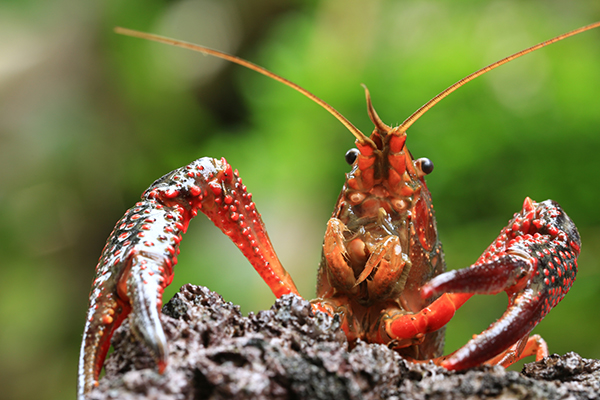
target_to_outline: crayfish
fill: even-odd
[[[200,46],[117,27],[117,32],[191,49],[229,60],[280,81],[307,96],[335,116],[356,138],[356,147],[345,154],[351,167],[326,230],[318,273],[317,296],[311,303],[314,311],[338,316],[349,343],[359,340],[387,344],[410,360],[430,360],[450,370],[460,370],[486,363],[507,366],[523,357],[535,354],[539,360],[548,354],[547,345],[538,335],[528,336],[533,329],[570,289],[575,279],[581,243],[577,228],[558,204],[551,200],[536,202],[528,198],[496,239],[471,267],[446,272],[441,242],[438,238],[432,201],[424,177],[433,171],[433,163],[427,158],[414,159],[406,145],[407,129],[428,110],[457,88],[498,66],[551,43],[599,26],[597,22],[521,51],[477,71],[444,90],[396,127],[387,126],[375,112],[369,93],[365,86],[368,114],[375,127],[370,136],[366,136],[330,105],[297,85],[245,60]],[[116,225],[105,246],[96,269],[82,341],[77,394],[81,398],[96,385],[114,332],[128,315],[135,336],[151,350],[161,374],[168,364],[168,346],[159,317],[164,288],[171,283],[182,236],[192,218],[201,211],[236,244],[277,297],[298,292],[292,279],[279,261],[251,196],[239,175],[226,160],[204,157],[157,179]],[[442,357],[444,328],[457,309],[474,294],[493,294],[507,292],[510,304],[501,318],[454,353]]]

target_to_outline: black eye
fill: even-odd
[[[433,163],[430,159],[426,158],[421,158],[417,161],[421,162],[419,163],[420,169],[424,175],[428,175],[429,174],[433,171],[434,167]]]
[[[345,155],[345,159],[348,164],[352,165],[355,161],[359,153],[359,150],[355,148],[351,148],[353,149],[348,150]]]

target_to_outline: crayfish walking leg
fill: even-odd
[[[186,232],[189,221],[200,211],[207,215],[238,247],[249,260],[277,297],[289,293],[298,293],[294,283],[277,258],[255,205],[238,175],[224,159],[201,158],[156,180],[144,193],[141,200],[118,221],[106,244],[96,269],[96,274],[90,295],[89,309],[83,335],[78,374],[78,397],[87,393],[96,383],[110,345],[110,339],[114,331],[130,313],[132,330],[141,341],[146,344],[156,358],[161,373],[167,364],[167,343],[159,318],[163,289],[171,283],[182,234]]]

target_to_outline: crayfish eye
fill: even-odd
[[[351,148],[353,149],[348,150],[345,155],[345,159],[348,164],[351,165],[355,162],[359,153],[359,150],[355,148]]]
[[[416,164],[418,169],[421,171],[422,175],[427,175],[431,173],[433,171],[434,167],[433,163],[430,159],[426,158],[421,158],[419,159],[418,159]]]

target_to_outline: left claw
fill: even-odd
[[[563,298],[574,282],[577,269],[577,259],[581,244],[579,234],[574,224],[557,203],[551,200],[537,203],[526,197],[521,213],[516,214],[496,240],[471,267],[438,275],[423,287],[422,294],[424,298],[443,293],[495,294],[505,290],[509,298],[508,308],[501,318],[440,364],[446,368],[453,370],[464,369],[479,365],[503,352],[522,339],[523,346],[517,346],[517,352],[522,350],[528,335],[550,310]]]
[[[149,348],[156,359],[160,371],[164,370],[167,360],[166,341],[159,317],[163,291],[165,287],[171,283],[178,245],[185,227],[182,223],[186,220],[184,209],[176,205],[166,205],[149,198],[145,197],[127,212],[117,224],[108,240],[96,269],[96,275],[90,295],[90,303],[82,341],[79,365],[78,382],[78,397],[82,398],[96,384],[107,353],[110,346],[110,339],[115,329],[119,327],[125,318],[130,315],[132,329],[136,334]]]
[[[201,158],[158,179],[142,196],[142,200],[132,207],[116,225],[108,240],[96,269],[96,275],[90,295],[90,303],[83,335],[78,372],[78,396],[81,400],[97,383],[110,343],[110,339],[114,331],[129,314],[132,331],[150,350],[157,362],[159,372],[163,372],[167,364],[167,341],[159,318],[164,288],[171,283],[182,234],[186,231],[189,221],[200,211],[207,215],[223,232],[227,234],[249,260],[277,297],[289,293],[299,294],[291,278],[279,262],[264,228],[261,218],[239,176],[224,159]]]

